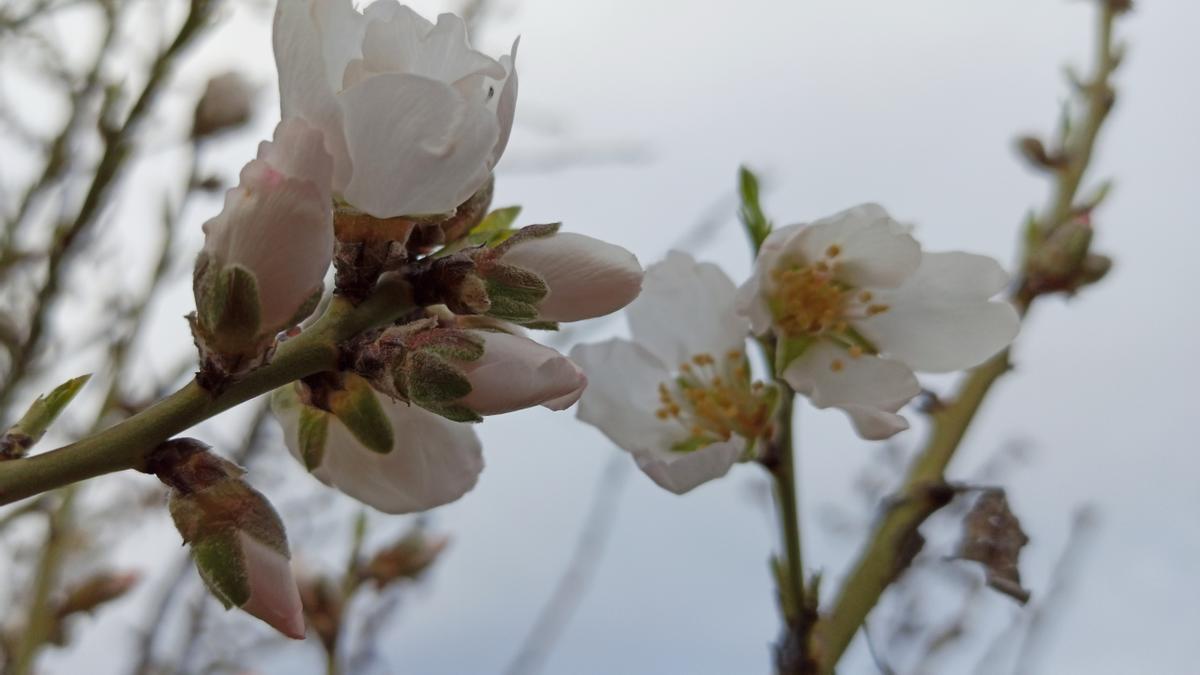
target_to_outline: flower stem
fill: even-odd
[[[216,395],[192,382],[143,411],[109,428],[76,442],[48,452],[0,464],[0,505],[104,474],[139,467],[147,455],[159,444],[177,434],[232,407],[303,377],[337,367],[339,343],[368,329],[386,324],[413,310],[409,288],[403,281],[382,285],[371,298],[356,306],[341,298],[335,298],[326,312],[316,323],[296,337],[282,343],[269,364],[252,372]]]

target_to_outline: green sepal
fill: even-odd
[[[480,422],[483,418],[473,410],[461,404],[455,403],[449,403],[431,402],[429,403],[420,403],[421,407],[454,422],[469,423]]]
[[[683,454],[690,453],[698,450],[710,445],[713,441],[709,439],[694,436],[675,443],[670,446],[671,451]]]
[[[245,568],[244,555],[235,529],[229,528],[222,531],[209,534],[199,540],[192,543],[191,550],[200,576],[206,586],[226,609],[243,606],[250,599],[250,590]]]
[[[372,387],[365,379],[353,374],[346,374],[342,389],[330,392],[328,399],[330,410],[347,428],[358,441],[371,451],[383,454],[390,453],[394,445],[394,436],[392,425]]]
[[[509,298],[532,304],[539,302],[547,296],[549,289],[544,279],[534,272],[518,266],[501,263],[496,263],[487,269],[487,290],[489,298],[494,302],[497,297]]]
[[[558,331],[560,327],[558,322],[554,321],[531,321],[519,324],[523,327],[531,330],[535,330]]]
[[[88,374],[67,381],[57,387],[48,394],[38,397],[21,418],[0,437],[0,458],[17,458],[22,456],[43,437],[45,433],[89,380],[92,375]]]
[[[539,315],[536,305],[517,299],[488,293],[492,304],[486,313],[490,316],[520,324],[537,321]]]
[[[812,345],[816,343],[816,338],[807,336],[799,337],[785,337],[777,341],[774,367],[776,376],[781,377],[789,364],[795,359],[801,356]]]
[[[256,349],[261,328],[261,311],[257,281],[253,273],[240,265],[234,264],[218,270],[207,262],[197,264],[197,312],[199,321],[207,336],[211,337],[213,350],[224,354]]]
[[[437,339],[427,341],[421,345],[420,351],[428,352],[446,359],[461,361],[476,361],[484,355],[484,341],[466,331],[445,329],[437,331]]]
[[[405,390],[411,400],[426,408],[430,404],[444,404],[461,399],[473,391],[470,381],[461,369],[438,355],[427,351],[417,351],[410,356],[404,367]]]
[[[298,420],[298,435],[299,451],[306,469],[311,472],[320,466],[323,461],[328,432],[328,413],[312,406],[301,405]]]

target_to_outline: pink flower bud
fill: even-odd
[[[547,288],[547,295],[537,303],[538,318],[543,321],[566,322],[593,318],[615,312],[633,301],[640,293],[643,271],[636,257],[624,248],[577,233],[560,232],[547,236],[531,237],[515,244],[499,257],[502,263],[526,269],[540,275]]]
[[[484,355],[475,361],[456,361],[473,388],[460,402],[481,415],[500,414],[539,405],[558,410],[573,404],[581,395],[588,381],[585,375],[572,361],[555,350],[527,338],[499,332],[470,331],[484,341]]]
[[[238,186],[228,191],[222,212],[204,225],[206,241],[197,270],[196,294],[200,326],[221,341],[221,333],[238,332],[254,338],[267,338],[300,322],[314,294],[319,291],[332,258],[334,243],[331,198],[332,159],[325,149],[322,133],[300,120],[286,120],[277,126],[273,141],[261,143],[257,157],[243,168]],[[253,279],[259,307],[229,307],[230,303],[252,303],[243,295],[213,291],[222,287],[210,281],[234,266],[243,270]]]

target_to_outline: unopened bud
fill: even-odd
[[[298,591],[292,574],[284,525],[266,497],[242,480],[240,468],[208,451],[207,446],[193,439],[180,439],[163,444],[147,461],[144,470],[154,473],[171,488],[168,505],[173,520],[185,543],[189,545],[199,573],[209,590],[228,608],[235,606],[267,623],[288,637],[303,639],[304,623]]]
[[[195,109],[193,129],[193,138],[201,139],[242,126],[249,120],[252,112],[253,90],[249,83],[237,72],[227,72],[210,79]]]
[[[421,306],[443,304],[456,314],[484,314],[492,307],[487,284],[477,273],[476,262],[463,252],[440,257],[426,259],[409,271],[408,280],[412,284],[414,301]]]
[[[1094,232],[1088,218],[1082,217],[1070,221],[1057,228],[1035,248],[1030,258],[1027,269],[1030,289],[1035,293],[1040,294],[1058,291],[1072,293],[1087,282],[1083,277],[1085,260],[1087,260]]]

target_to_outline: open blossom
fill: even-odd
[[[709,480],[723,476],[735,462],[752,454],[753,445],[769,433],[774,401],[774,390],[752,381],[745,349],[749,323],[735,313],[735,285],[716,265],[695,262],[687,253],[671,252],[664,261],[648,267],[641,296],[626,310],[634,341],[619,339],[577,346],[570,354],[588,375],[590,384],[580,401],[578,418],[596,427],[634,458],[641,469],[663,488],[680,495]]]
[[[195,285],[198,323],[218,352],[251,351],[280,331],[294,326],[310,312],[332,258],[334,243],[330,186],[332,160],[324,148],[321,132],[300,120],[284,120],[277,127],[272,141],[260,144],[258,156],[241,170],[239,186],[228,191],[222,212],[204,224],[205,244],[197,263]]]
[[[300,117],[322,130],[334,159],[334,191],[353,206],[377,218],[450,212],[483,185],[505,149],[513,121],[517,91],[514,42],[512,53],[495,60],[469,47],[464,20],[450,14],[441,14],[435,25],[393,0],[378,0],[359,13],[349,0],[280,0],[274,22],[274,47],[279,76],[283,118]]]
[[[554,230],[548,234],[524,236],[519,232],[513,239],[482,255],[486,260],[477,259],[480,270],[491,282],[489,291],[496,306],[508,299],[507,310],[516,312],[515,318],[546,322],[569,322],[598,317],[617,311],[634,300],[640,293],[643,271],[636,257],[626,249],[582,234]],[[521,276],[522,272],[532,272],[537,278],[534,282],[546,293],[535,300],[522,297]],[[505,297],[505,281],[514,281],[518,291],[511,299]]]
[[[469,425],[451,421],[417,406],[372,393],[390,426],[391,448],[371,449],[338,417],[303,401],[297,388],[304,385],[294,384],[277,390],[272,398],[273,409],[284,431],[285,441],[291,453],[325,484],[381,511],[394,514],[424,511],[456,500],[473,488],[484,466],[481,444]]]
[[[1013,306],[991,299],[1005,287],[1009,277],[994,259],[960,252],[924,253],[916,241],[878,205],[864,204],[807,225],[794,225],[774,231],[762,245],[752,278],[739,290],[739,311],[749,318],[756,334],[773,331],[780,343],[782,376],[795,391],[807,395],[817,407],[839,407],[849,415],[860,435],[872,439],[883,439],[909,427],[897,411],[921,391],[913,371],[946,372],[976,366],[1008,345],[1016,335],[1020,322]]]

